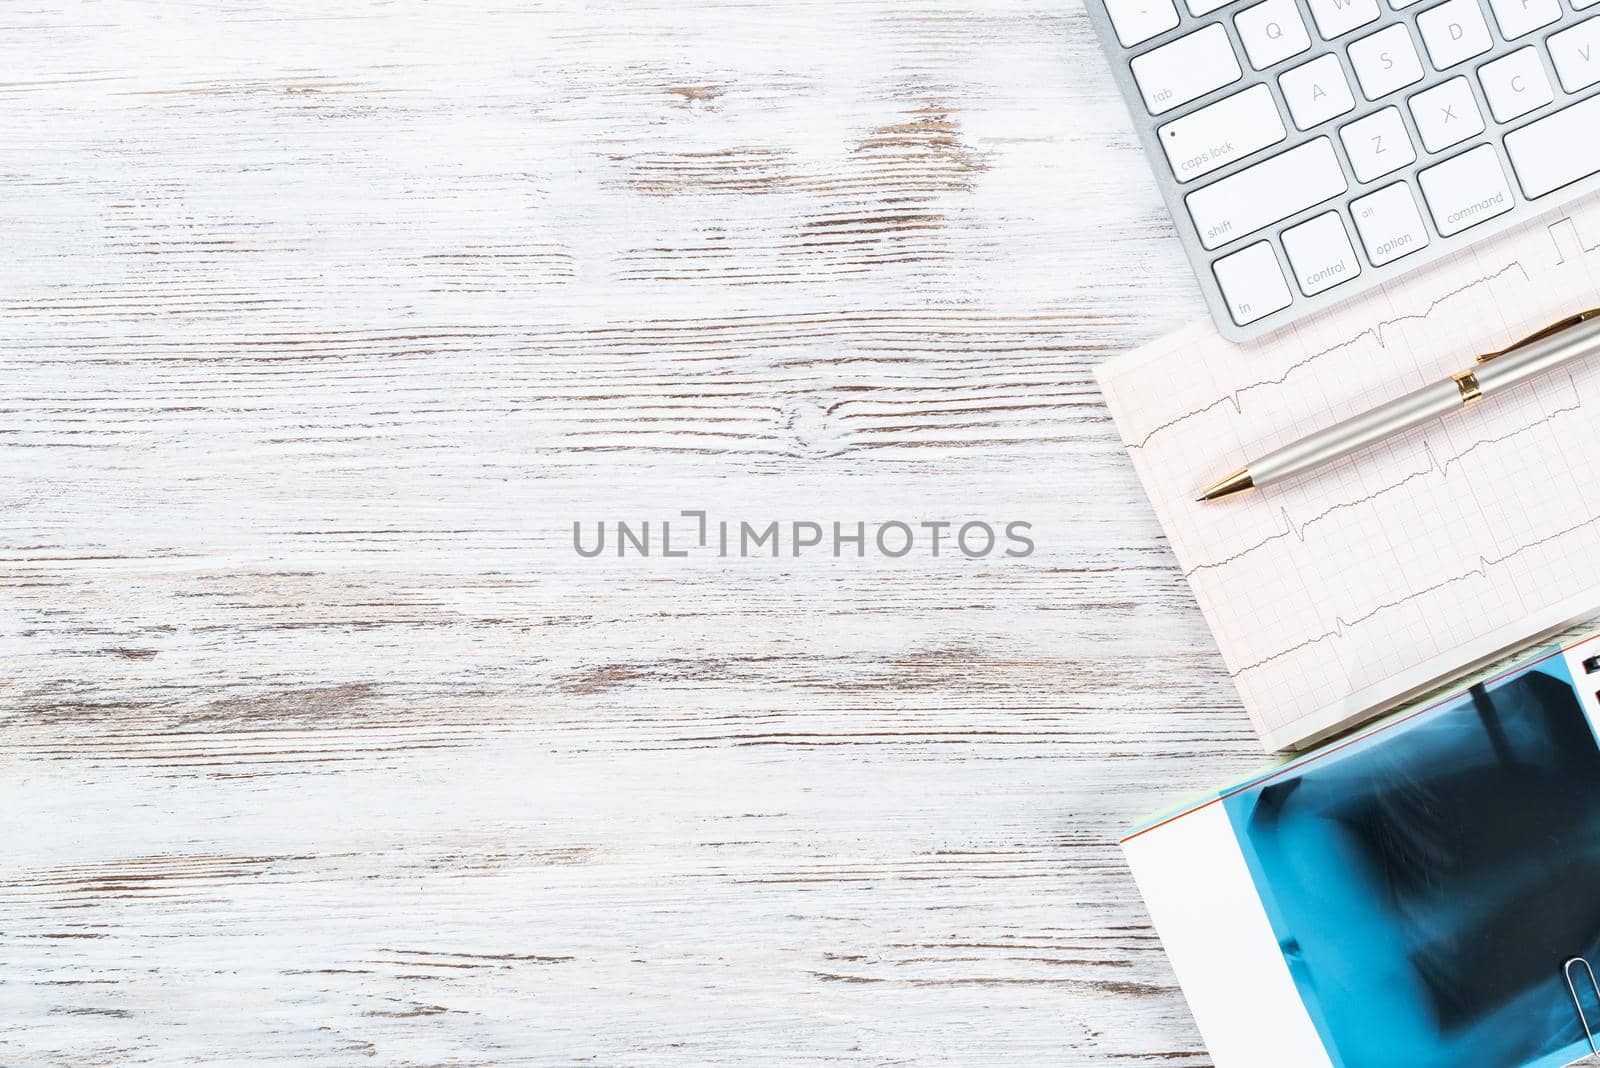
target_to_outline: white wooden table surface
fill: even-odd
[[[1094,364],[1202,313],[1197,293],[1079,5],[1071,0],[605,0],[503,4],[387,0],[25,0],[0,15],[0,1063],[684,1063],[1199,1065],[1209,1063],[1114,841],[1138,814],[1257,764],[1260,752],[1095,392]],[[673,518],[683,509],[747,522],[1030,521],[1038,550],[1029,558],[579,557],[572,523]]]

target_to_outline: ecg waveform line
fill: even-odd
[[[1431,442],[1425,439],[1422,444],[1429,463],[1420,469],[1412,471],[1400,479],[1361,497],[1337,502],[1296,525],[1285,506],[1280,512],[1284,528],[1228,556],[1197,564],[1182,573],[1188,579],[1199,573],[1224,567],[1292,534],[1303,544],[1306,540],[1305,531],[1336,512],[1371,502],[1420,478],[1436,472],[1442,480],[1448,477],[1450,465],[1459,463],[1478,448],[1501,443],[1544,426],[1552,426],[1558,417],[1582,411],[1583,405],[1581,398],[1571,404],[1554,410],[1539,419],[1497,437],[1481,439],[1440,461],[1436,457]],[[1566,375],[1576,397],[1579,391],[1570,373]]]
[[[1383,336],[1384,330],[1405,322],[1425,321],[1445,302],[1478,287],[1496,281],[1514,269],[1520,271],[1525,281],[1531,281],[1525,266],[1518,260],[1513,260],[1496,271],[1470,281],[1431,300],[1425,310],[1406,314],[1382,321],[1289,364],[1282,375],[1274,379],[1264,379],[1241,386],[1206,404],[1178,415],[1153,427],[1138,441],[1124,443],[1128,450],[1143,450],[1157,435],[1230,402],[1236,415],[1243,415],[1243,395],[1258,389],[1282,385],[1298,371],[1369,337],[1386,350],[1388,345]]]
[[[1548,225],[1546,229],[1557,249],[1557,266],[1565,265],[1566,261],[1564,254],[1561,250],[1559,241],[1555,237],[1556,228],[1565,224],[1571,224],[1574,239],[1580,249],[1580,255],[1587,255],[1600,250],[1600,243],[1593,245],[1585,245],[1577,229],[1576,224],[1570,216],[1566,216]]]
[[[1491,559],[1480,555],[1478,567],[1471,568],[1393,601],[1378,604],[1362,615],[1347,621],[1336,615],[1333,628],[1229,672],[1232,677],[1237,678],[1247,672],[1326,640],[1343,637],[1346,630],[1355,628],[1369,621],[1383,612],[1412,602],[1444,588],[1474,578],[1487,579],[1489,570],[1504,564],[1518,556],[1586,528],[1600,524],[1600,515],[1593,515],[1588,518],[1564,529],[1519,546],[1497,558]]]

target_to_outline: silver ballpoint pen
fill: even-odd
[[[1355,452],[1449,412],[1474,405],[1491,394],[1507,389],[1570,361],[1600,353],[1600,307],[1573,315],[1501,350],[1479,356],[1471,368],[1292,443],[1247,464],[1203,491],[1198,501],[1211,501],[1287,479]]]

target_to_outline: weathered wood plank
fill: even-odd
[[[0,875],[0,1058],[9,1063],[217,1060],[618,1063],[798,1060],[1206,1064],[1203,1051],[1113,841],[1141,811],[1255,763],[1257,748],[1101,408],[1090,373],[1096,361],[1199,313],[1199,302],[1079,8],[1025,0],[908,4],[867,0],[601,5],[271,3],[40,5],[2,15],[7,256],[0,268],[0,757],[7,849]],[[572,523],[682,520],[686,508],[737,522],[1028,521],[1038,551],[1026,558],[905,557],[579,557]]]

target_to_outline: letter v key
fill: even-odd
[[[1600,17],[1595,17],[1549,38],[1548,48],[1562,86],[1567,93],[1576,92],[1600,82],[1600,63],[1595,60],[1600,54],[1595,45],[1600,44]]]

